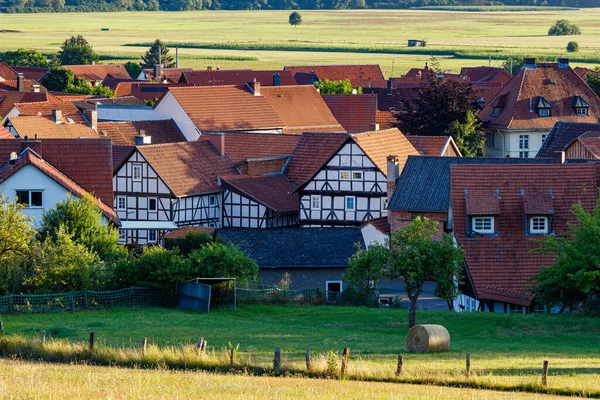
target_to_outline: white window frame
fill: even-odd
[[[510,304],[507,304],[507,312],[508,314],[515,313],[526,314],[526,312],[527,308],[523,306],[512,304],[508,303]],[[510,309],[514,307],[514,311]]]
[[[132,180],[135,181],[141,181],[142,179],[142,165],[140,164],[136,164],[132,165]],[[136,179],[136,170],[139,170],[139,175]]]
[[[352,174],[352,180],[362,180],[363,178],[363,172],[361,171],[353,171]],[[358,176],[358,177],[356,176],[357,174]]]
[[[27,201],[23,202],[21,198],[18,199],[19,203],[24,204],[26,204],[26,208],[31,209],[42,209],[44,205],[44,190],[40,189],[15,189],[15,198],[18,198],[17,193],[20,192],[27,192]],[[31,195],[33,192],[42,194],[41,195],[41,205],[37,206],[35,206],[31,205]]]
[[[127,240],[127,231],[125,230],[118,230],[119,236],[119,241],[123,241],[126,242]]]
[[[345,199],[345,211],[356,211],[356,197],[354,196],[346,196]],[[349,208],[348,205],[348,200],[349,200],[352,199],[352,202],[353,208]]]
[[[313,210],[321,210],[321,204],[322,200],[320,195],[311,195],[310,198],[310,209]],[[318,205],[316,207],[315,204],[315,200],[318,201]]]
[[[529,218],[529,233],[534,235],[543,234],[548,234],[549,230],[549,220],[547,216],[534,216]],[[543,220],[544,222],[544,227],[543,229],[539,229],[539,227],[535,229],[534,230],[535,220]]]
[[[148,202],[147,207],[149,212],[157,212],[158,210],[158,198],[154,197],[150,197],[149,199],[148,197]],[[153,200],[155,201],[155,209],[151,209],[150,206],[150,201]]]
[[[589,115],[588,108],[586,107],[580,107],[576,108],[576,115],[581,116],[585,116]]]
[[[339,280],[327,280],[325,286],[327,299],[329,295],[329,284],[332,283],[339,283],[340,287],[340,295],[343,291],[343,281]]]
[[[117,210],[126,210],[127,208],[127,197],[125,196],[117,196]],[[123,206],[121,207],[120,201],[123,200]]]
[[[541,117],[547,117],[551,116],[551,110],[548,108],[539,108],[538,111],[538,115]]]
[[[348,181],[351,180],[351,175],[352,177],[351,171],[345,170],[344,171],[340,171],[339,176],[340,176],[340,180]],[[347,178],[345,178],[344,179],[343,174],[348,174]]]
[[[216,206],[217,204],[216,200],[216,196],[214,195],[210,195],[209,198],[209,206],[212,207]]]
[[[529,151],[520,151],[519,154],[519,158],[529,158]]]
[[[150,243],[156,243],[158,240],[158,234],[157,230],[151,229],[153,230],[148,230],[148,234],[147,241]],[[151,235],[153,233],[154,238],[152,240]]]
[[[522,150],[528,150],[529,148],[529,143],[530,135],[519,135],[519,149]]]
[[[495,134],[493,133],[488,133],[487,135],[486,142],[486,146],[490,148],[495,148]]]
[[[472,232],[474,232],[480,234],[494,234],[495,232],[494,226],[495,222],[495,217],[491,216],[475,216],[471,218],[471,224]],[[487,229],[483,228],[485,225],[485,220],[490,220],[490,228]],[[478,221],[482,221],[482,229],[477,229],[476,227],[478,223]]]

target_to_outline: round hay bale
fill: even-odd
[[[419,353],[440,352],[446,352],[450,350],[450,335],[446,328],[440,325],[417,325],[412,328],[409,331],[406,338],[406,347],[409,352]]]

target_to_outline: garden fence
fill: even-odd
[[[333,304],[337,305],[338,301],[338,292],[328,292],[320,289],[302,290],[282,290],[270,287],[263,289],[251,289],[237,288],[237,301],[239,305],[248,304],[303,304],[314,305]]]

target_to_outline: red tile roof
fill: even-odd
[[[2,125],[0,125],[0,139],[14,139],[15,137]]]
[[[244,175],[222,176],[223,187],[261,204],[277,213],[297,212],[299,209],[299,197],[297,193],[294,193],[295,187],[285,175],[279,174],[278,175],[262,176],[253,177]]]
[[[7,162],[0,169],[0,185],[7,180],[22,168],[27,165],[32,165],[76,196],[90,199],[98,206],[104,216],[115,223],[116,225],[120,225],[118,216],[114,210],[109,206],[90,194],[87,190],[82,187],[45,160],[31,149],[25,149],[24,152],[20,153],[19,158],[14,165]]]
[[[284,123],[286,133],[309,131],[332,132],[339,132],[344,130],[343,128],[335,118],[322,98],[314,86],[310,85],[305,85],[301,86],[279,86],[261,87],[260,93],[268,102]]]
[[[112,145],[113,167],[113,171],[117,172],[117,169],[134,150],[136,146],[116,146]]]
[[[452,147],[452,156],[460,156],[460,153],[450,136],[429,136],[407,135],[406,137],[409,141],[421,155],[432,156],[444,156],[449,147]]]
[[[168,87],[170,92],[200,131],[227,131],[280,129],[286,126],[264,96],[254,96],[244,87],[223,86],[213,87]]]
[[[154,121],[113,122],[99,122],[97,130],[100,137],[107,137],[111,139],[114,146],[135,146],[135,136],[140,135],[140,131],[144,131],[146,136],[151,136],[151,144],[158,144],[171,143],[185,141],[185,138],[173,120],[156,120]]]
[[[127,79],[131,78],[127,71],[123,65],[107,65],[97,64],[95,65],[63,65],[63,68],[73,71],[73,72],[76,77],[80,77],[88,81],[102,81],[108,77]]]
[[[38,85],[38,92],[47,92],[47,89],[34,80],[26,79],[24,81],[24,87],[23,92],[34,92],[35,89],[34,86]],[[0,92],[5,91],[13,92],[18,90],[18,84],[17,80],[8,80],[4,81],[0,81]]]
[[[380,129],[388,129],[394,126],[398,123],[398,121],[395,117],[393,112],[387,111],[377,111],[376,116],[376,121],[379,126]]]
[[[50,119],[38,116],[18,116],[8,118],[8,125],[12,126],[20,138],[27,137],[31,139],[36,137],[39,139],[64,139],[87,138],[99,138],[98,133],[85,124],[73,123],[57,123]]]
[[[13,70],[18,73],[22,73],[25,79],[29,79],[34,80],[38,82],[44,77],[49,70],[49,68],[26,67],[22,67],[13,67]]]
[[[297,73],[309,73],[313,72],[320,80],[326,79],[334,81],[349,79],[354,87],[368,87],[370,81],[381,80],[385,78],[379,65],[308,65],[306,66],[286,66],[283,68],[295,75]]]
[[[589,131],[577,139],[591,154],[595,156],[596,159],[600,158],[600,131]]]
[[[0,61],[0,78],[1,78],[5,80],[16,80],[17,78],[17,74],[9,65],[4,62]]]
[[[16,103],[39,102],[43,102],[47,101],[47,93],[20,92],[12,91],[14,92],[0,92],[0,118],[4,117],[8,111],[10,111]]]
[[[209,234],[214,234],[216,230],[215,228],[207,227],[185,226],[173,231],[168,233],[163,236],[164,239],[175,239],[185,237],[188,233],[193,232],[205,232]]]
[[[547,200],[552,194],[554,214],[551,226],[556,235],[563,233],[568,222],[573,222],[572,206],[579,201],[588,212],[594,208],[597,195],[597,165],[592,164],[516,165],[451,165],[451,191],[454,232],[460,246],[465,252],[465,261],[477,294],[481,300],[492,300],[528,306],[531,300],[529,279],[538,272],[541,267],[551,265],[555,259],[552,254],[529,253],[531,250],[539,247],[525,231],[525,198],[543,193]],[[468,193],[475,190],[493,197],[498,189],[500,211],[497,217],[497,235],[489,236],[472,236],[467,233],[467,205],[465,201],[465,189]]]
[[[218,192],[223,191],[218,184],[217,176],[235,175],[237,172],[231,163],[217,154],[209,141],[198,141],[196,142],[184,142],[154,145],[148,145],[138,146],[137,149],[169,188],[175,196],[180,197]]]
[[[481,216],[490,215],[494,216],[500,214],[500,203],[499,194],[492,190],[486,189],[481,190],[477,188],[466,191],[467,192],[464,199],[466,203],[466,213],[470,216]]]
[[[162,81],[166,80],[171,83],[178,83],[182,78],[184,72],[189,72],[194,70],[191,68],[162,68],[162,73],[160,79]],[[154,80],[154,68],[146,68],[142,70],[146,76],[148,80]]]
[[[244,85],[255,80],[261,83],[261,87],[274,86],[285,86],[297,84],[291,72],[283,70],[277,70],[269,71],[261,70],[257,71],[249,70],[194,70],[196,71],[183,72],[181,82],[191,84],[195,86],[225,86],[232,85],[237,86]],[[275,85],[275,74],[279,74],[279,84]]]
[[[38,116],[51,117],[53,110],[62,110],[63,122],[68,122],[69,118],[76,122],[84,122],[83,116],[77,108],[71,101],[63,100],[52,94],[47,94],[47,101],[33,102],[25,102],[17,103],[14,105],[17,109],[20,115]]]
[[[502,68],[479,66],[481,67],[464,67],[461,69],[460,76],[468,79],[472,83],[501,83],[506,84],[511,80],[512,76]]]
[[[392,129],[352,134],[352,138],[369,158],[384,175],[387,175],[387,157],[391,155],[397,155],[401,172],[409,155],[419,155],[418,152],[401,132],[398,128],[390,128]]]
[[[322,95],[323,99],[337,120],[347,132],[361,132],[374,130],[377,123],[377,97],[375,94],[353,95],[349,94],[345,95],[329,94],[331,95]]]
[[[569,67],[563,68],[555,63],[544,63],[532,68],[521,69],[505,87],[492,99],[485,106],[479,113],[479,117],[487,127],[494,129],[550,129],[557,120],[576,122],[597,122],[600,115],[600,100],[584,81]],[[535,108],[538,97],[542,97],[552,105],[550,117],[540,117]],[[589,116],[578,116],[573,105],[575,96],[581,96],[589,105]],[[494,107],[502,107],[500,114],[496,117],[492,116]]]
[[[300,135],[265,134],[249,133],[234,133],[230,132],[225,135],[225,154],[236,164],[248,159],[273,158],[271,157],[291,156],[300,138]],[[204,135],[200,139],[210,139],[210,135]]]
[[[371,225],[376,229],[383,234],[388,235],[390,234],[390,227],[387,216],[383,216],[385,217],[382,217],[370,219],[364,222],[361,226],[361,228],[365,226],[370,224]]]

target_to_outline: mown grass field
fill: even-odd
[[[253,306],[232,310],[222,309],[206,314],[161,308],[133,309],[124,308],[89,312],[3,316],[5,331],[9,338],[18,336],[38,340],[40,330],[46,330],[50,348],[56,358],[61,359],[66,341],[85,348],[90,330],[94,331],[98,349],[114,347],[125,349],[113,354],[117,357],[124,357],[132,351],[133,357],[145,365],[160,365],[163,359],[170,365],[189,365],[207,363],[227,365],[227,342],[240,345],[237,360],[242,364],[267,368],[272,364],[274,347],[281,347],[283,367],[293,370],[304,370],[304,350],[309,344],[315,357],[315,365],[318,370],[326,368],[325,354],[331,349],[339,353],[344,346],[352,349],[348,373],[354,380],[394,380],[397,354],[404,354],[405,364],[401,382],[432,382],[445,385],[466,385],[464,374],[465,353],[471,353],[473,375],[469,383],[485,388],[537,390],[540,386],[542,360],[550,360],[549,389],[577,394],[600,396],[600,325],[597,319],[564,315],[513,315],[418,312],[418,323],[440,323],[447,327],[452,337],[452,348],[450,353],[418,355],[406,353],[404,342],[407,331],[407,313],[403,310],[332,307],[279,307]],[[195,359],[192,346],[201,335],[208,341],[212,359]],[[142,336],[148,338],[152,351],[143,356],[137,353]]]
[[[583,59],[600,59],[600,9],[582,9],[566,11],[555,10],[520,12],[466,12],[427,10],[302,11],[304,23],[295,29],[287,23],[288,11],[139,12],[66,14],[0,14],[0,28],[21,31],[17,33],[0,33],[0,50],[28,47],[50,52],[55,51],[64,39],[75,34],[85,35],[100,54],[117,57],[120,63],[123,57],[137,58],[146,49],[142,47],[124,47],[125,44],[148,42],[158,37],[168,42],[219,43],[249,43],[280,46],[278,50],[180,49],[180,66],[199,68],[219,65],[223,68],[280,68],[285,64],[380,63],[386,75],[398,75],[415,66],[423,66],[430,57],[429,51],[467,51],[477,58],[439,56],[442,68],[457,70],[462,66],[487,65],[486,54],[493,54],[492,65],[500,65],[502,57],[512,55],[550,56],[566,55],[564,49],[568,41],[577,40],[581,52],[569,55]],[[423,53],[406,54],[352,53],[353,48],[391,48],[405,53],[407,39],[428,39],[428,47]],[[565,18],[581,26],[582,35],[574,37],[549,37],[546,32],[556,20]],[[309,51],[285,51],[286,47],[299,45],[326,47],[333,46],[346,48],[345,52]],[[218,58],[239,56],[257,58],[251,62]],[[591,65],[579,61],[576,65]],[[111,31],[100,31],[105,26]]]

